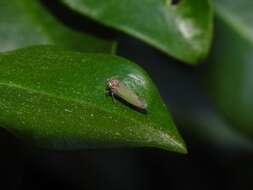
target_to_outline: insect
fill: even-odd
[[[117,77],[113,77],[109,79],[107,79],[107,89],[109,90],[112,97],[113,99],[115,94],[116,95],[126,101],[132,105],[133,105],[138,108],[145,110],[147,109],[147,104],[145,100],[141,98],[134,92],[125,85],[124,82],[120,81]]]

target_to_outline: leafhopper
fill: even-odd
[[[107,79],[107,88],[109,91],[113,99],[115,95],[121,98],[132,105],[138,108],[145,110],[147,109],[147,104],[145,100],[141,98],[132,90],[126,86],[123,81],[119,80],[117,77],[113,77],[109,79]]]

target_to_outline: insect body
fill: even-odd
[[[142,109],[146,109],[147,107],[147,105],[144,99],[141,98],[124,84],[124,83],[115,77],[114,77],[107,80],[107,88],[109,89],[112,96],[113,98],[115,94],[116,95],[121,98],[128,102],[129,103],[137,107]]]

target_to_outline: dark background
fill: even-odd
[[[146,70],[157,85],[163,98],[176,121],[178,127],[187,144],[189,155],[183,155],[156,149],[145,148],[127,149],[107,149],[60,152],[39,149],[23,143],[4,130],[0,129],[0,141],[2,152],[0,158],[0,189],[40,190],[45,189],[66,189],[77,190],[81,189],[100,190],[122,190],[181,189],[253,189],[253,156],[251,147],[245,146],[246,142],[240,140],[235,141],[230,135],[225,143],[219,139],[227,136],[221,131],[217,132],[217,136],[212,130],[219,128],[219,124],[211,126],[208,121],[202,125],[198,123],[194,125],[190,117],[203,117],[202,112],[212,112],[214,108],[199,81],[199,76],[208,62],[204,61],[200,67],[193,67],[180,63],[136,39],[100,25],[70,10],[58,2],[49,0],[43,0],[42,3],[59,19],[67,25],[76,30],[88,32],[104,38],[116,38],[118,42],[118,54],[139,64]]]

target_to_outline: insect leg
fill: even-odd
[[[111,90],[110,94],[111,92],[111,96],[114,103],[116,102],[115,97],[113,92]]]

